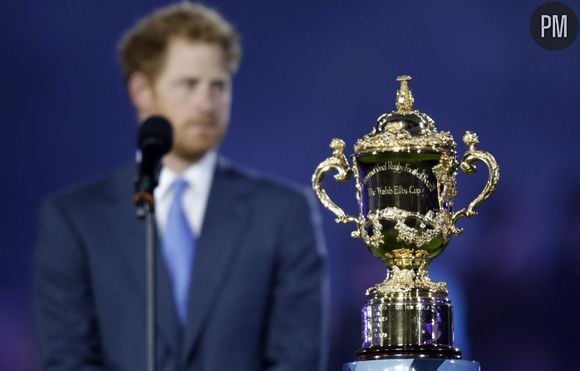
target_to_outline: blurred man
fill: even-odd
[[[184,3],[161,9],[143,19],[122,38],[120,57],[129,94],[140,122],[152,115],[163,115],[171,121],[174,132],[174,147],[164,158],[158,187],[155,192],[157,227],[159,234],[158,310],[157,319],[157,357],[159,370],[318,370],[324,367],[324,250],[308,200],[302,192],[279,182],[238,169],[219,156],[216,151],[228,127],[232,94],[232,75],[236,70],[241,52],[238,37],[232,26],[216,12],[203,6]],[[135,167],[131,165],[102,180],[73,189],[47,201],[41,211],[35,271],[36,315],[40,357],[44,370],[145,370],[145,222],[136,219],[132,198]]]

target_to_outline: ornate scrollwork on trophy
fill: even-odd
[[[313,177],[312,183],[315,193],[323,205],[325,207],[333,212],[336,216],[336,222],[338,223],[359,222],[354,218],[346,215],[344,211],[332,201],[324,189],[321,184],[326,173],[331,170],[335,170],[338,172],[334,175],[334,179],[340,182],[344,182],[350,179],[352,171],[344,154],[344,150],[345,144],[343,140],[334,138],[329,145],[332,150],[332,156],[326,159],[319,164]]]
[[[356,141],[350,165],[344,153],[345,142],[336,138],[331,141],[332,156],[320,163],[313,174],[312,183],[314,191],[323,205],[336,215],[336,222],[357,224],[352,237],[361,238],[373,254],[386,263],[388,272],[385,280],[368,289],[363,321],[364,334],[363,348],[358,353],[360,360],[414,355],[424,357],[458,358],[461,354],[452,344],[451,305],[447,297],[446,283],[431,281],[428,275],[428,266],[431,260],[443,252],[451,237],[462,232],[456,225],[458,219],[475,215],[477,206],[493,192],[499,180],[499,169],[493,155],[475,148],[478,143],[477,135],[467,131],[463,139],[468,148],[459,163],[456,157],[456,144],[450,132],[438,131],[432,118],[413,108],[414,99],[409,86],[410,76],[399,76],[400,87],[396,96],[396,110],[379,116],[371,132]],[[488,167],[489,178],[480,194],[465,208],[453,212],[458,168],[468,175],[474,173],[477,160]],[[322,186],[324,175],[331,170],[337,171],[334,177],[339,182],[347,181],[354,174],[359,216],[350,216],[332,201]],[[439,319],[437,323],[438,334],[428,329],[434,317]],[[404,323],[398,323],[395,330],[384,323],[392,323],[394,318]]]
[[[438,132],[427,124],[426,128],[422,128],[421,133],[431,135],[427,137],[418,137],[414,136],[408,131],[401,126],[395,124],[385,125],[381,131],[375,129],[357,141],[354,147],[357,153],[377,151],[389,148],[394,150],[417,149],[429,149],[441,147],[455,148],[456,144],[449,132]],[[410,112],[423,120],[422,122],[429,123],[433,122],[430,117],[417,111]],[[393,118],[393,113],[384,115],[379,118],[379,122]],[[377,127],[381,128],[379,123]]]
[[[475,209],[479,204],[487,199],[495,189],[499,181],[499,167],[494,157],[490,153],[478,150],[474,147],[479,143],[478,135],[473,132],[467,131],[463,138],[464,143],[468,146],[468,149],[464,155],[460,166],[461,170],[467,174],[473,174],[476,170],[474,162],[479,161],[483,162],[488,168],[488,179],[482,191],[473,201],[469,203],[468,207],[460,210],[455,213],[452,218],[454,224],[461,217],[470,217],[476,215],[477,213]]]
[[[435,292],[443,295],[447,295],[447,285],[443,282],[434,282],[429,278],[425,269],[421,268],[416,270],[412,269],[401,269],[394,265],[393,268],[389,273],[383,282],[377,284],[367,290],[364,294],[368,297],[382,298],[399,294],[408,294],[417,289],[423,289],[427,291]]]

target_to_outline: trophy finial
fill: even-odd
[[[396,96],[396,107],[398,113],[410,113],[413,109],[413,104],[414,100],[411,92],[408,86],[408,81],[412,80],[411,76],[405,75],[398,76],[396,80],[402,82]]]

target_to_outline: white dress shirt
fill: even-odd
[[[210,151],[197,162],[185,170],[181,175],[181,177],[189,183],[189,187],[185,190],[183,198],[183,204],[187,219],[192,230],[196,237],[200,235],[210,190],[213,178],[217,155],[215,151]],[[163,166],[159,178],[159,183],[154,192],[155,203],[156,207],[156,220],[161,236],[165,230],[169,209],[171,205],[173,197],[173,192],[171,188],[174,181],[179,175],[167,168]]]

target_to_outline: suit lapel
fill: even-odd
[[[193,349],[211,310],[212,306],[219,294],[220,288],[234,258],[237,246],[249,220],[248,213],[242,198],[243,187],[231,173],[232,169],[220,158],[214,177],[209,197],[201,235],[198,241],[192,274],[188,303],[188,314],[183,346],[183,355],[185,361]]]
[[[145,240],[146,225],[145,220],[137,219],[134,206],[131,201],[133,193],[132,184],[133,186],[134,167],[124,170],[116,179],[113,194],[116,199],[110,215],[110,220],[124,256],[143,296],[143,304],[145,309],[146,277],[145,267],[146,263],[145,256]],[[156,292],[157,298],[156,315],[158,332],[165,342],[171,345],[174,350],[178,350],[179,330],[179,325],[172,295],[172,291],[166,266],[158,243],[157,248],[157,266],[156,273],[157,283]]]

